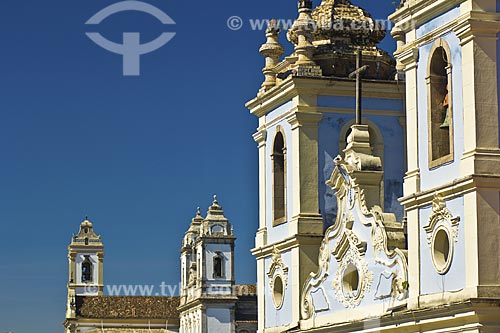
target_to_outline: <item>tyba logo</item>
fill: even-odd
[[[123,76],[136,76],[140,75],[140,56],[154,51],[160,48],[170,41],[175,35],[175,33],[169,32],[162,33],[159,37],[152,41],[144,44],[140,44],[140,33],[136,32],[123,32],[123,44],[115,43],[105,38],[101,34],[94,32],[90,32],[85,34],[94,42],[101,47],[113,53],[119,54],[123,56]],[[149,14],[159,20],[162,24],[169,25],[175,25],[175,21],[165,13],[156,7],[140,1],[128,0],[111,5],[101,10],[86,22],[87,25],[97,25],[110,16],[114,14],[126,11],[137,11]]]

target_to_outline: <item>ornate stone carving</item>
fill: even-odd
[[[432,203],[432,212],[427,225],[423,227],[427,235],[426,234],[427,241],[431,251],[431,255],[434,267],[439,274],[446,274],[451,266],[454,252],[454,243],[458,242],[459,238],[459,227],[460,217],[452,215],[451,211],[446,207],[446,203],[441,195],[436,193]]]
[[[288,285],[288,267],[285,265],[280,252],[275,246],[272,255],[272,262],[269,270],[267,274],[269,278],[269,285],[270,289],[276,309],[280,309],[282,307],[284,300],[284,293]],[[280,280],[279,284],[282,289],[281,291],[275,290],[277,283],[278,278]],[[278,292],[280,295],[278,300]]]
[[[354,308],[360,305],[363,299],[372,294],[374,300],[390,298],[394,301],[402,301],[407,298],[408,280],[408,275],[407,261],[405,253],[404,228],[403,224],[397,223],[393,214],[385,214],[379,206],[368,209],[364,192],[357,183],[354,176],[358,172],[355,166],[338,157],[335,161],[336,167],[330,179],[327,183],[335,191],[338,204],[337,220],[331,227],[327,229],[320,249],[319,260],[319,270],[315,273],[311,273],[309,278],[306,282],[301,297],[301,311],[302,319],[306,320],[316,315],[318,311],[326,311],[324,303],[318,305],[314,303],[313,295],[319,295],[318,289],[329,290],[333,287],[335,299],[347,308]],[[373,265],[381,266],[387,272],[386,287],[383,294],[373,291],[374,273],[369,269]],[[366,229],[371,236],[367,239],[361,239],[356,231]],[[369,259],[366,253],[370,253]],[[328,285],[327,280],[332,282]]]
[[[359,7],[354,5],[348,0],[323,0],[319,6],[315,8],[312,15],[317,24],[317,30],[314,35],[314,41],[343,41],[347,39],[353,45],[364,45],[374,46],[380,42],[386,35],[386,31],[383,25],[372,18],[368,12]],[[359,29],[352,29],[353,26],[360,27]]]
[[[339,266],[336,272],[335,279],[333,283],[333,287],[336,292],[337,299],[346,307],[354,307],[358,305],[369,290],[373,279],[373,273],[368,271],[368,266],[364,258],[367,247],[367,243],[360,240],[356,234],[351,230],[354,220],[351,214],[346,214],[347,218],[352,218],[345,221],[346,228],[337,243],[332,253],[339,263]],[[348,274],[354,274],[355,278],[354,285],[349,285],[349,281],[346,280]]]
[[[305,289],[303,293],[302,308],[302,312],[301,314],[303,318],[308,318],[312,315],[314,311],[312,299],[312,294],[311,289],[318,286],[323,283],[328,276],[328,272],[330,257],[331,256],[329,244],[329,240],[325,237],[322,242],[319,253],[319,269],[317,273],[310,273],[309,281],[312,283],[306,283]]]
[[[440,194],[436,193],[432,203],[432,210],[433,212],[429,218],[429,222],[428,225],[424,226],[424,230],[426,231],[428,244],[431,245],[433,233],[437,225],[441,223],[445,224],[451,233],[455,242],[459,241],[458,240],[458,229],[460,217],[453,217],[449,209],[446,208],[446,203],[443,198]]]
[[[361,301],[370,290],[373,279],[373,273],[368,270],[368,266],[363,256],[357,248],[352,243],[350,248],[346,251],[339,264],[333,283],[333,287],[336,293],[337,299],[347,308],[353,308],[360,304]],[[356,282],[352,283],[348,278],[349,274],[354,275]]]

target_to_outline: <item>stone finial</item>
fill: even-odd
[[[214,206],[218,206],[217,195],[214,195],[213,198],[213,204]]]
[[[268,26],[266,30],[266,43],[263,44],[259,50],[262,56],[265,57],[265,66],[263,69],[263,73],[265,77],[265,80],[262,85],[261,91],[264,92],[270,89],[276,85],[276,75],[277,75],[274,71],[274,69],[278,63],[279,59],[284,53],[284,49],[278,40],[280,30],[279,25],[277,21],[273,19],[268,22]]]
[[[347,139],[347,146],[344,151],[345,155],[345,161],[358,171],[382,171],[382,165],[381,158],[373,155],[373,150],[370,144],[370,140],[369,127],[366,125],[353,125],[351,128],[351,132]]]
[[[401,52],[405,46],[406,38],[405,32],[400,28],[396,26],[392,29],[391,33],[392,37],[396,40],[397,46],[397,48],[395,54],[397,54]],[[396,64],[396,68],[397,72],[395,79],[398,80],[404,80],[405,74],[404,75],[404,70],[405,66],[400,62],[402,61],[397,60]]]
[[[290,42],[292,42],[295,46],[295,51],[298,56],[297,65],[307,65],[312,66],[316,65],[312,58],[314,53],[315,48],[312,43],[312,39],[313,33],[316,29],[316,23],[312,17],[312,0],[299,0],[299,16],[298,18],[288,32],[287,36]]]
[[[189,230],[190,231],[197,231],[198,226],[200,225],[204,218],[203,217],[201,214],[201,211],[200,207],[197,207],[196,215],[195,216],[192,220]]]

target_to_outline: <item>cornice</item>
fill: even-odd
[[[402,8],[398,9],[396,12],[389,16],[389,20],[395,22],[397,27],[398,27],[406,33],[418,27],[446,11],[447,11],[457,6],[466,0],[439,0],[435,1],[425,0],[409,0],[411,1],[406,1]]]
[[[125,324],[130,325],[129,329],[139,329],[143,327],[146,329],[151,325],[151,328],[165,328],[165,324],[173,325],[177,325],[180,319],[166,318],[150,318],[146,319],[136,318],[122,318],[118,320],[114,318],[83,318],[79,317],[77,318],[69,318],[65,320],[69,323],[72,322],[76,322],[82,327],[93,327],[91,328],[100,327],[102,323],[105,329],[110,328],[123,328]]]
[[[97,245],[95,246],[91,246],[79,245],[81,246],[74,245],[70,245],[68,249],[70,251],[68,252],[87,253],[92,253],[103,252],[104,248],[104,246],[100,245],[102,246]]]
[[[397,53],[396,56],[401,63],[405,66],[405,71],[411,70],[411,69],[415,68],[419,58],[419,48],[414,46],[415,45],[411,45],[407,47],[406,47],[400,52]]]
[[[260,147],[265,144],[267,137],[267,130],[265,129],[261,129],[252,135],[254,136],[253,137],[254,141],[258,143],[259,147]]]
[[[453,31],[461,41],[462,46],[475,37],[486,37],[497,38],[496,36],[500,31],[500,14],[474,11],[472,11],[462,15],[455,19],[435,29],[423,36],[411,42],[406,44],[399,50],[395,54],[397,59],[406,66],[405,70],[409,70],[415,67],[418,60],[419,54],[418,49],[422,46],[431,42],[435,39],[451,31]]]
[[[258,117],[264,116],[271,111],[298,96],[305,95],[344,96],[350,97],[355,96],[355,81],[350,79],[340,78],[310,78],[290,77],[278,86],[250,101],[246,105],[250,112]],[[391,81],[377,80],[363,80],[363,94],[365,98],[380,98],[399,99],[403,96],[405,89],[404,82],[392,80]]]
[[[434,329],[445,327],[451,328],[445,332],[456,332],[464,330],[464,326],[473,331],[479,329],[484,326],[478,323],[479,319],[479,315],[486,313],[491,316],[497,316],[500,303],[500,299],[470,299],[440,306],[422,307],[416,310],[405,307],[398,307],[390,309],[386,309],[386,314],[379,317],[374,327],[373,318],[367,318],[359,320],[352,320],[348,322],[341,320],[338,323],[326,324],[320,327],[310,328],[307,332],[332,332],[345,333],[367,331],[367,327],[373,327],[373,331],[392,333],[404,333],[408,332],[408,327],[413,327],[418,326],[420,330],[438,332]],[[301,320],[301,326],[306,326],[307,321]]]
[[[304,126],[307,127],[312,127],[317,125],[321,120],[323,116],[323,114],[318,112],[295,112],[287,117],[287,121],[291,126],[292,130],[298,127]]]
[[[434,188],[403,197],[399,199],[400,203],[406,207],[406,209],[411,210],[430,205],[434,197],[435,193],[439,193],[445,201],[452,199],[477,190],[479,188],[486,189],[484,188],[496,189],[500,187],[500,176],[486,175],[470,175],[465,177],[457,179],[452,182],[446,183]]]
[[[472,11],[464,15],[462,15],[455,23],[453,30],[461,41],[462,46],[475,37],[486,37],[497,38],[497,35],[500,31],[500,14],[483,12]]]
[[[298,247],[301,245],[318,245],[318,239],[322,239],[324,235],[294,235],[283,240],[278,243],[274,243],[265,245],[265,246],[252,249],[251,252],[257,259],[268,257],[272,254],[275,248],[282,253]]]
[[[289,77],[284,81],[282,83],[271,89],[262,95],[258,96],[245,104],[245,106],[249,109],[251,114],[253,114],[259,118],[265,115],[269,112],[291,100],[295,95],[293,89],[294,85],[293,78]]]

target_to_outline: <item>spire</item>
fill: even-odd
[[[203,222],[204,227],[203,228],[203,234],[213,234],[212,227],[216,226],[216,229],[221,228],[225,229],[221,234],[227,236],[233,235],[230,233],[231,227],[228,219],[224,216],[224,212],[217,199],[217,195],[214,195],[213,203],[208,209],[207,215]],[[220,234],[219,231],[216,232]]]
[[[213,202],[211,206],[210,206],[208,210],[206,219],[221,218],[225,219],[224,214],[222,208],[219,204],[217,199],[217,195],[214,195],[213,198]]]
[[[186,231],[186,235],[189,234],[198,234],[200,230],[200,226],[201,226],[204,219],[202,215],[201,216],[201,211],[200,207],[197,207],[196,213],[195,217],[192,218],[191,223],[188,230]],[[189,241],[185,241],[186,244],[188,244],[191,242]]]
[[[203,218],[201,214],[201,210],[200,207],[197,207],[196,214],[194,218],[192,218],[192,221],[190,229],[191,230],[193,226],[201,224],[203,220]]]
[[[80,225],[80,229],[77,235],[73,235],[72,240],[72,245],[97,246],[101,246],[102,244],[101,237],[95,233],[92,222],[87,217],[83,220]]]
[[[263,44],[259,50],[261,54],[265,59],[266,63],[263,69],[263,73],[265,77],[265,80],[262,85],[261,92],[264,92],[270,89],[276,85],[276,74],[274,71],[274,69],[278,63],[279,59],[284,53],[284,49],[278,40],[280,30],[278,22],[274,19],[268,21],[268,26],[266,32],[267,41]]]

